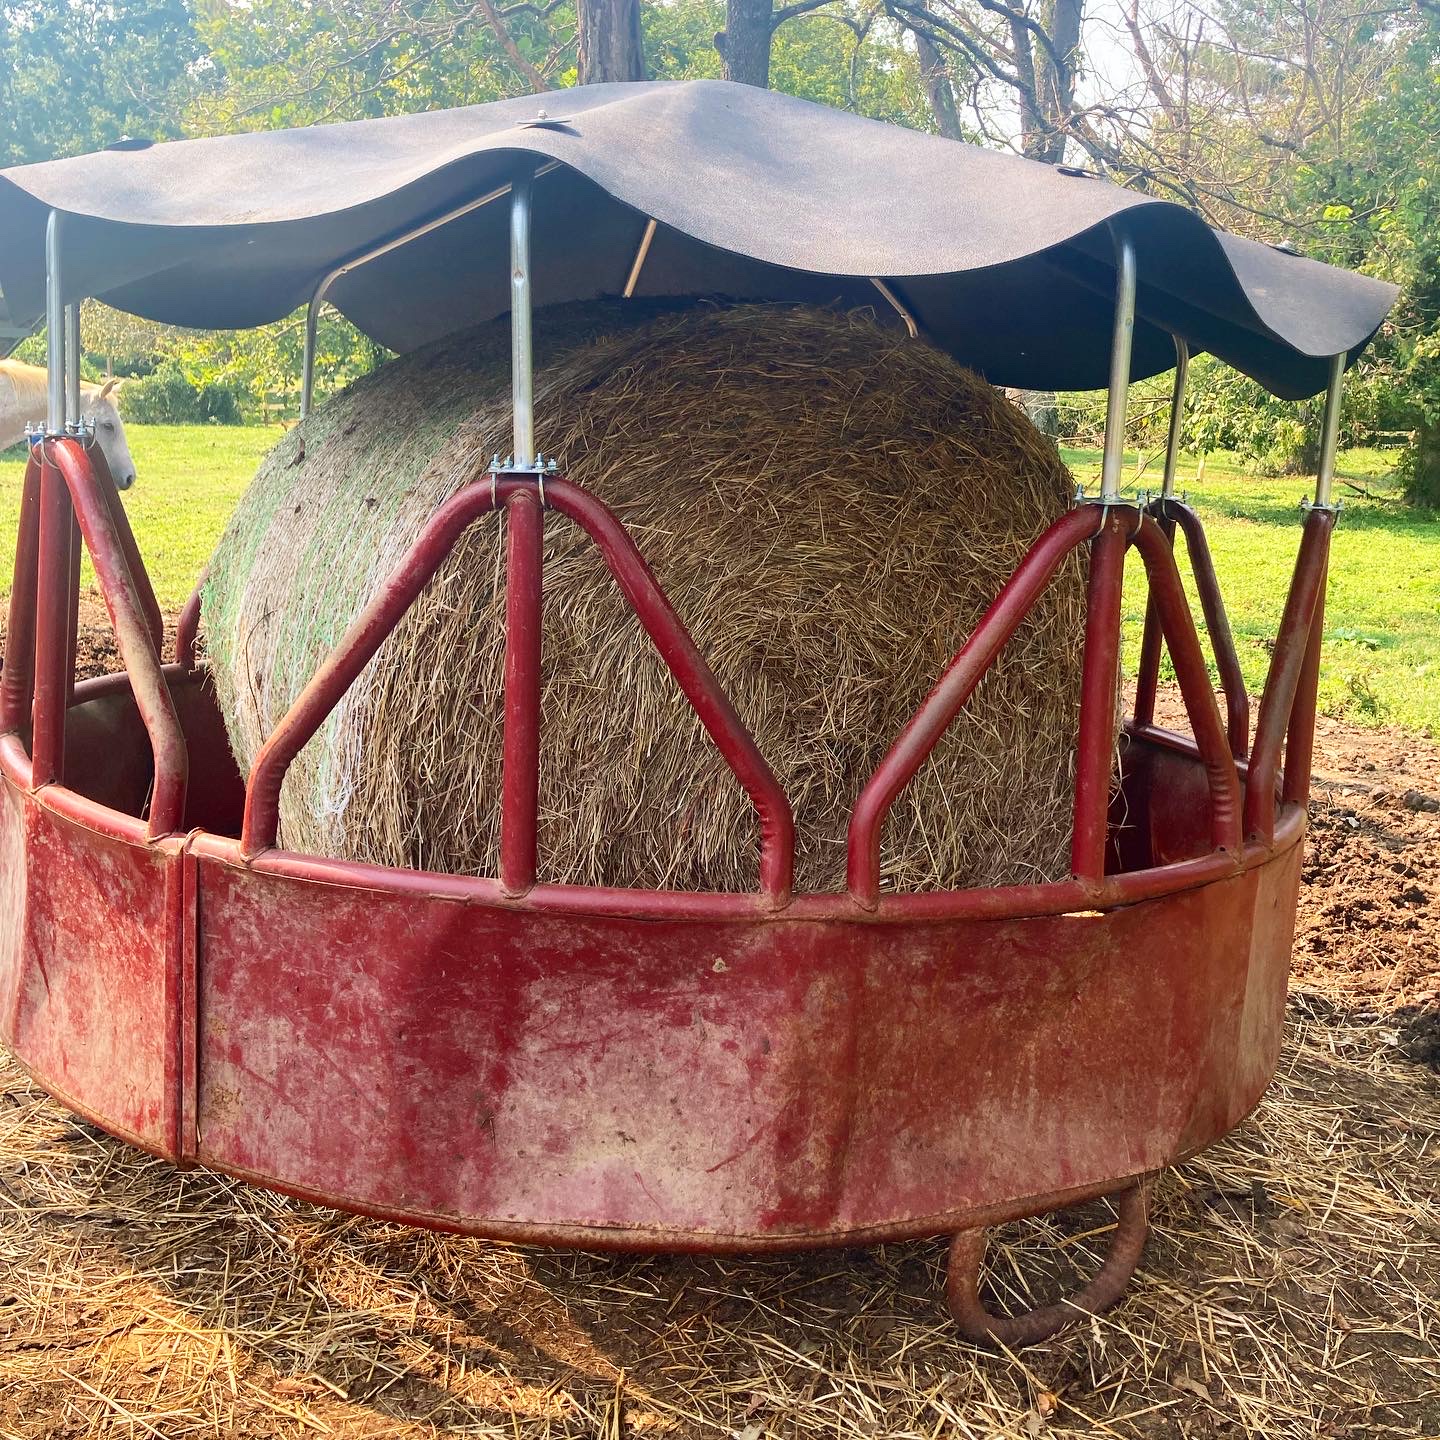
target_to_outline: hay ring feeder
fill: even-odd
[[[1151,1177],[1224,1135],[1255,1106],[1277,1064],[1308,793],[1342,374],[1392,304],[1391,288],[1213,230],[1177,207],[1070,172],[915,134],[747,87],[701,83],[588,87],[475,109],[119,150],[0,174],[0,281],[13,322],[50,325],[50,402],[26,471],[0,706],[0,1035],[38,1082],[73,1110],[146,1151],[359,1213],[511,1241],[627,1250],[778,1251],[950,1234],[950,1307],[971,1339],[1029,1344],[1117,1298],[1141,1256]],[[613,294],[865,305],[1004,385],[1110,389],[1102,484],[1040,536],[854,801],[843,892],[793,894],[794,824],[787,798],[616,516],[540,457],[546,415],[532,399],[531,287],[548,302]],[[304,402],[311,402],[316,315],[329,298],[366,332],[398,351],[509,311],[513,331],[514,455],[446,503],[241,777],[195,648],[199,595],[182,615],[176,654],[163,657],[161,614],[111,479],[87,442],[78,389],[78,302],[87,295],[158,320],[216,328],[266,323],[310,299]],[[755,893],[687,893],[554,885],[536,873],[543,511],[552,509],[585,530],[756,809],[761,840]],[[465,529],[503,510],[508,560],[502,840],[496,876],[436,875],[287,852],[276,845],[277,801],[287,768]],[[882,884],[880,841],[887,814],[1067,554],[1090,552],[1070,879],[1004,888],[898,893]],[[1173,493],[1186,360],[1207,349],[1292,399],[1328,389],[1321,466],[1255,727],[1198,517]],[[1099,1277],[1070,1302],[1009,1319],[990,1314],[978,1296],[985,1227],[1115,1195],[1122,1215]],[[1174,366],[1176,402],[1162,493],[1128,500],[1120,489],[1127,384]],[[1133,545],[1150,586],[1137,698],[1113,777],[1123,561]],[[81,543],[90,555],[119,639],[124,672],[75,683],[74,646]],[[1188,550],[1225,701],[1218,703],[1172,550],[1177,530]],[[1168,648],[1192,733],[1156,725],[1156,684]]]

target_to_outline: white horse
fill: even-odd
[[[45,420],[47,406],[47,373],[44,369],[12,360],[0,360],[0,451],[24,441],[26,424]],[[96,442],[103,453],[117,488],[127,489],[135,480],[135,468],[118,410],[112,396],[121,382],[112,378],[99,386],[81,383],[82,416],[94,424]]]

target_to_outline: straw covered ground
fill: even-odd
[[[1035,536],[1066,509],[1073,484],[1053,445],[989,385],[869,314],[761,306],[674,311],[597,302],[537,314],[536,441],[621,516],[790,796],[799,827],[798,886],[843,888],[845,826],[856,792]],[[485,326],[388,365],[323,406],[269,455],[217,547],[205,592],[203,637],[240,770],[438,506],[510,446],[509,334],[505,323]],[[547,880],[700,889],[753,889],[757,841],[751,808],[581,531],[554,515],[547,523],[540,875]],[[293,769],[281,809],[281,844],[308,852],[460,873],[496,874],[504,642],[503,526],[477,524]],[[887,824],[886,882],[907,888],[1034,881],[1067,874],[1084,566],[1069,561]]]

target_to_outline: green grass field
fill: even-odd
[[[124,499],[162,607],[177,609],[188,597],[233,507],[254,474],[260,459],[279,437],[278,427],[154,426],[131,424],[125,427],[139,478]],[[14,538],[25,458],[23,446],[0,453],[0,593],[8,594]]]
[[[1340,486],[1346,505],[1334,542],[1321,699],[1324,712],[1366,724],[1394,723],[1433,735],[1440,734],[1440,520],[1407,510],[1387,488],[1385,457],[1372,451],[1350,451],[1342,458],[1341,473],[1371,491],[1369,499]],[[125,500],[162,605],[175,608],[186,598],[227,517],[278,430],[258,428],[132,426],[128,428],[140,478]],[[1194,460],[1182,465],[1182,482],[1205,519],[1247,682],[1256,691],[1261,686],[1300,531],[1299,501],[1310,492],[1308,481],[1249,476],[1211,456],[1203,483],[1196,483]],[[8,575],[24,457],[18,448],[0,455],[0,570]],[[1137,572],[1126,591],[1127,658],[1132,664],[1137,653],[1144,590]],[[1092,486],[1099,466],[1096,451],[1067,451],[1065,459]],[[1151,473],[1141,483],[1159,483]]]
[[[1356,450],[1341,456],[1340,476],[1371,493],[1369,498],[1338,482],[1335,491],[1345,504],[1333,539],[1320,699],[1322,712],[1363,724],[1396,724],[1431,735],[1440,734],[1440,520],[1405,507],[1388,483],[1388,465],[1378,451]],[[1300,502],[1314,491],[1311,479],[1252,476],[1220,463],[1211,455],[1203,482],[1196,482],[1194,459],[1182,463],[1180,486],[1203,517],[1247,685],[1253,694],[1261,689],[1301,530]],[[1144,585],[1137,556],[1127,568],[1126,659],[1134,666],[1143,615]],[[1064,452],[1068,464],[1093,489],[1098,480],[1099,452]],[[1159,477],[1148,473],[1141,484],[1156,487]]]

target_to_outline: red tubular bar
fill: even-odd
[[[115,485],[102,449],[94,445],[86,452],[96,476],[97,488],[107,504],[119,550],[128,571],[151,637],[155,654],[159,656],[163,646],[164,623],[163,614],[138,548],[119,490]]]
[[[257,753],[248,779],[241,836],[241,854],[247,860],[274,846],[278,825],[279,798],[284,777],[295,756],[314,735],[439,568],[466,528],[498,503],[500,488],[491,477],[463,488],[436,511],[406,555],[342,637]]]
[[[544,513],[537,495],[523,489],[512,495],[507,504],[506,632],[501,826],[499,872],[503,891],[510,896],[524,894],[536,880],[541,707],[542,613]]]
[[[1312,774],[1314,741],[1318,696],[1318,683],[1322,648],[1326,599],[1325,588],[1322,583],[1317,596],[1303,664],[1291,715],[1286,743],[1283,782],[1283,797],[1289,804],[1308,805]]]
[[[879,901],[881,829],[893,803],[918,772],[999,653],[1032,608],[1067,555],[1095,534],[1101,521],[1089,507],[1073,510],[1052,524],[1027,553],[929,695],[913,715],[859,795],[849,826],[847,845],[847,884],[850,895],[864,908],[873,909]]]
[[[1153,503],[1149,512],[1170,546],[1178,523],[1184,535],[1199,598],[1226,703],[1227,729],[1231,753],[1237,760],[1246,757],[1249,743],[1249,699],[1203,524],[1194,510],[1183,502],[1163,498]],[[1153,725],[1162,641],[1158,612],[1152,597],[1147,606],[1137,677],[1134,719],[1141,727]]]
[[[1108,836],[1110,785],[1114,762],[1115,720],[1119,674],[1121,610],[1124,558],[1138,514],[1130,507],[1110,507],[1103,511],[1102,525],[1091,546],[1077,750],[1071,872],[1086,886],[1098,886],[1104,879]]]
[[[1197,590],[1226,703],[1227,731],[1232,755],[1238,759],[1247,755],[1249,744],[1249,699],[1207,538],[1199,515],[1189,505],[1171,500],[1162,504],[1184,534]]]
[[[175,648],[175,662],[188,671],[194,670],[196,661],[196,651],[204,585],[208,576],[208,567],[202,573],[194,589],[180,612],[177,622]]]
[[[0,669],[0,734],[13,733],[24,727],[30,717],[33,700],[41,467],[36,450],[32,448],[25,470],[20,504],[15,562],[9,608],[3,669]]]
[[[69,646],[65,631],[70,615],[70,596],[72,505],[64,477],[57,467],[50,443],[42,446],[35,618],[35,665],[32,719],[32,788],[63,782],[66,715],[70,687]]]
[[[1135,724],[1142,727],[1152,726],[1154,722],[1163,639],[1158,606],[1153,594],[1148,596],[1138,664],[1133,717]],[[1168,545],[1173,545],[1175,525],[1173,520],[1159,510],[1156,521]]]
[[[67,584],[68,606],[65,635],[67,650],[65,672],[67,676],[67,710],[74,700],[75,677],[78,652],[79,614],[79,596],[83,545],[78,523],[72,513],[69,542],[69,572]]]
[[[110,613],[125,670],[129,676],[136,705],[151,742],[154,761],[154,777],[146,835],[150,840],[173,833],[182,826],[188,773],[188,752],[169,689],[162,673],[150,626],[104,488],[114,486],[107,473],[102,480],[79,442],[68,440],[45,441],[46,470],[64,479]],[[37,683],[37,740],[40,732],[40,700]],[[35,784],[43,784],[37,764]],[[41,639],[47,629],[42,611]]]
[[[1212,841],[1216,849],[1239,854],[1242,847],[1241,787],[1235,758],[1227,743],[1234,735],[1227,735],[1205,664],[1205,660],[1173,554],[1171,539],[1159,524],[1147,516],[1143,517],[1134,541],[1145,563],[1152,604],[1172,661],[1200,756],[1205,766],[1210,789]]]
[[[545,491],[549,505],[581,525],[600,550],[614,578],[701,721],[754,805],[760,822],[760,891],[777,904],[785,903],[792,890],[794,858],[794,821],[788,798],[659,585],[644,558],[621,523],[598,499],[578,487],[546,478]]]
[[[791,892],[794,855],[794,823],[787,797],[622,525],[598,499],[558,477],[544,478],[544,503],[579,524],[596,544],[615,579],[705,727],[754,804],[760,820],[760,889],[774,904],[783,904]],[[337,645],[258,753],[248,781],[240,851],[247,861],[275,844],[282,781],[295,755],[314,734],[437,570],[468,525],[522,490],[539,490],[533,476],[489,476],[464,488],[437,510],[408,553]]]
[[[1334,524],[1334,512],[1316,507],[1309,512],[1303,531],[1296,566],[1274,649],[1259,710],[1246,793],[1244,820],[1245,835],[1264,844],[1270,843],[1274,834],[1277,784],[1282,742],[1299,708],[1302,724],[1307,711],[1313,729],[1313,701],[1308,706],[1299,696],[1299,683],[1305,667],[1320,597],[1325,587],[1330,539]]]

